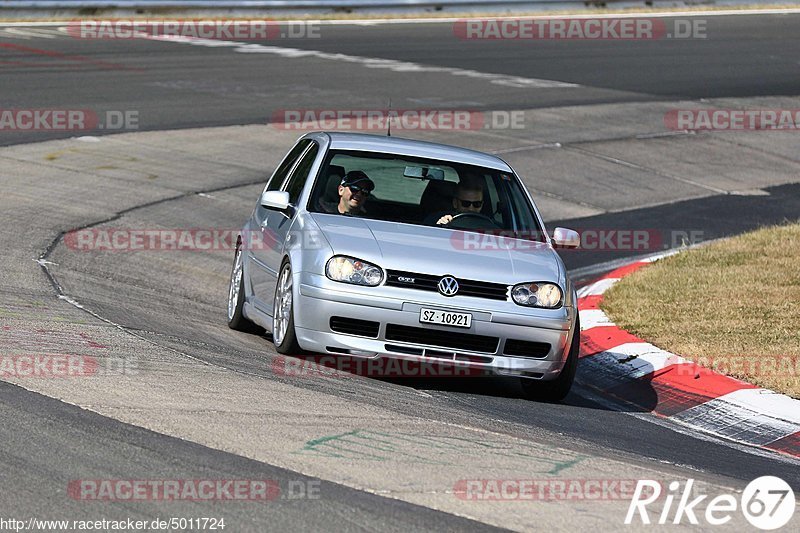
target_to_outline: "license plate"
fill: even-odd
[[[471,325],[472,315],[469,313],[463,313],[423,308],[421,308],[419,321],[422,323],[427,323],[450,326],[469,328]]]

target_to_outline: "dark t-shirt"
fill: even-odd
[[[346,216],[351,216],[362,217],[366,215],[367,211],[363,208],[356,212],[340,213],[338,209],[338,202],[332,202],[323,200],[319,200],[319,207],[321,211],[326,213],[333,214],[340,214]]]

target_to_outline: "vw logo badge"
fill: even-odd
[[[441,294],[445,296],[454,296],[458,292],[459,288],[458,282],[454,277],[450,276],[445,276],[439,281],[438,285],[438,289]]]

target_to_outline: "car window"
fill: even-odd
[[[268,191],[279,190],[284,182],[289,172],[297,160],[312,141],[307,139],[303,139],[296,144],[285,157],[271,177],[265,189]]]
[[[302,158],[295,168],[290,177],[285,190],[289,193],[289,199],[291,204],[296,205],[305,184],[308,178],[308,175],[318,154],[319,148],[317,144],[313,143],[302,157]]]
[[[409,160],[401,158],[370,158],[358,157],[347,154],[336,154],[331,161],[331,165],[343,167],[345,171],[360,170],[366,173],[375,184],[374,198],[406,203],[419,204],[427,185],[429,181],[404,178],[403,173],[407,165],[410,165]],[[457,172],[451,167],[445,164],[436,166],[445,171],[445,180],[457,183],[459,179]]]
[[[511,232],[516,236],[540,240],[536,216],[517,177],[498,170],[453,162],[390,154],[352,150],[329,150],[309,200],[308,209],[313,212],[329,212],[323,204],[336,201],[336,188],[343,173],[359,170],[365,173],[374,182],[374,188],[364,206],[365,211],[360,217],[419,225],[444,227],[436,223],[445,215],[458,216],[460,220],[447,228],[469,231]],[[443,179],[408,177],[422,171],[421,176],[438,175]],[[476,201],[476,205],[463,204]]]
[[[407,179],[403,177],[403,172],[410,161],[401,157],[391,158],[358,157],[350,154],[341,153],[336,155],[330,160],[330,165],[342,167],[344,171],[359,170],[366,173],[375,184],[374,197],[378,199],[415,204],[419,204],[428,182],[424,180]],[[436,166],[444,170],[445,181],[458,182],[458,173],[450,166],[445,163]]]
[[[500,178],[507,183],[508,187],[503,191],[506,198],[505,204],[509,206],[513,217],[513,225],[519,230],[529,235],[534,236],[538,228],[534,213],[529,207],[527,200],[520,184],[509,176],[501,173]]]

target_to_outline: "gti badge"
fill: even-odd
[[[441,294],[445,296],[454,296],[458,292],[459,288],[458,282],[454,277],[450,276],[445,276],[439,281],[438,285],[438,289]]]

